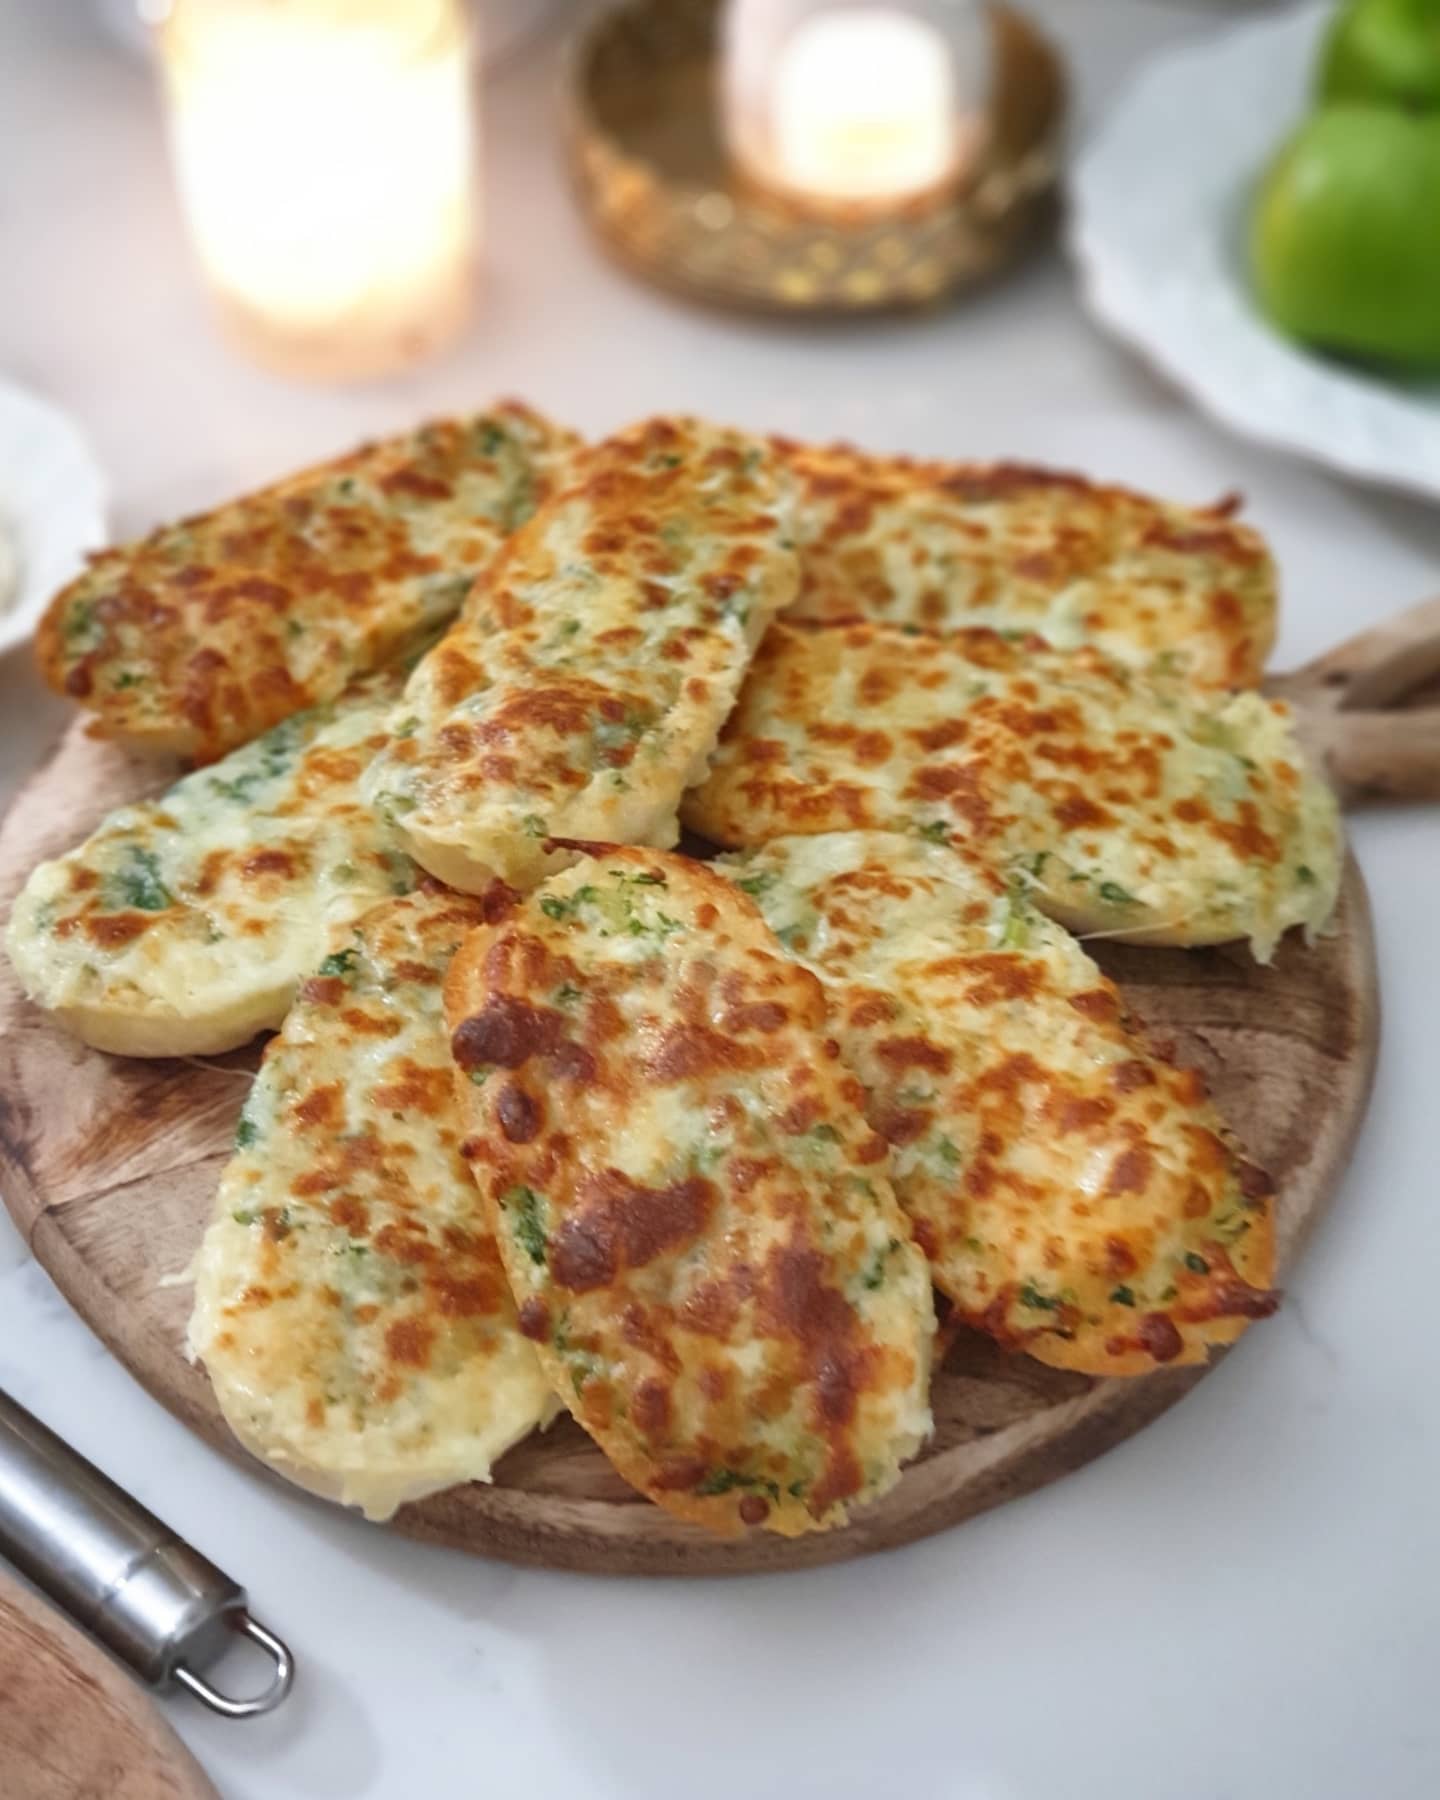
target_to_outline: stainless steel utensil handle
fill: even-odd
[[[272,1710],[289,1692],[294,1668],[287,1646],[248,1616],[244,1591],[235,1583],[0,1389],[0,1552],[58,1605],[152,1686],[175,1680],[226,1717],[247,1717]],[[269,1688],[251,1699],[233,1699],[214,1690],[202,1674],[240,1634],[254,1642],[273,1660],[274,1672]]]

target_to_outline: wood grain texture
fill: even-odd
[[[1357,635],[1296,670],[1269,678],[1266,692],[1293,705],[1305,747],[1342,798],[1440,799],[1440,597],[1406,610]]]
[[[74,1307],[149,1390],[210,1442],[239,1457],[203,1377],[182,1354],[189,1289],[159,1284],[188,1264],[205,1224],[256,1051],[202,1063],[120,1061],[82,1047],[22,999],[8,966],[0,972],[0,1189],[21,1230]],[[1169,1370],[1137,1381],[1103,1381],[1047,1369],[966,1333],[953,1344],[935,1383],[936,1437],[894,1490],[840,1531],[788,1541],[758,1532],[737,1543],[719,1542],[664,1514],[626,1487],[568,1418],[505,1456],[491,1485],[470,1485],[401,1510],[396,1528],[425,1540],[553,1568],[634,1573],[727,1573],[814,1566],[915,1540],[1057,1478],[1133,1433],[1181,1397],[1205,1370]],[[1189,952],[1092,945],[1158,1039],[1174,1038],[1182,1058],[1200,1066],[1250,1154],[1277,1179],[1282,1270],[1333,1190],[1362,1117],[1372,1076],[1379,1019],[1371,928],[1364,887],[1353,863],[1347,874],[1337,933],[1312,949],[1288,940],[1268,970],[1238,947]],[[5,908],[36,861],[70,847],[110,808],[163,784],[167,773],[88,740],[77,726],[19,797],[0,834],[0,907]]]
[[[0,1793],[4,1800],[217,1800],[215,1789],[143,1690],[100,1650],[51,1608],[9,1579],[0,1575]]]

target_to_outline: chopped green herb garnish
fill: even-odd
[[[1306,885],[1314,884],[1317,878],[1314,872],[1309,866],[1302,864],[1297,866],[1295,873],[1298,881]]]
[[[1098,889],[1100,898],[1108,904],[1119,906],[1127,906],[1136,904],[1135,896],[1118,884],[1111,881],[1101,882]]]
[[[95,602],[91,600],[82,600],[72,605],[65,618],[64,633],[68,642],[88,635],[93,628],[95,621]]]
[[[391,893],[398,896],[410,893],[416,885],[416,865],[404,852],[386,849],[380,852],[380,861],[388,874]]]
[[[163,911],[174,904],[173,897],[162,880],[158,860],[154,852],[132,844],[127,850],[127,861],[107,879],[105,894],[106,904],[113,908],[127,907],[149,912]]]
[[[764,872],[757,875],[740,879],[735,884],[739,890],[754,898],[760,898],[774,886],[777,878],[773,872]]]
[[[540,1218],[541,1197],[527,1186],[520,1185],[509,1188],[500,1198],[500,1204],[510,1218],[512,1234],[534,1264],[544,1265],[547,1254],[547,1240]]]
[[[232,1211],[231,1218],[238,1224],[245,1226],[253,1224],[257,1216],[256,1212],[247,1208],[239,1208]]]
[[[326,956],[319,967],[318,974],[322,977],[337,977],[350,984],[358,970],[359,950],[354,947],[341,951],[333,952]]]
[[[522,820],[522,826],[526,835],[535,838],[544,838],[548,833],[547,821],[540,815],[532,813],[524,816]]]
[[[1205,1258],[1194,1252],[1187,1252],[1183,1258],[1185,1266],[1190,1272],[1204,1276],[1210,1272],[1210,1265]]]
[[[1133,1292],[1128,1286],[1120,1285],[1112,1290],[1109,1297],[1111,1303],[1133,1308],[1137,1303]]]
[[[143,685],[145,677],[137,671],[125,670],[119,673],[114,682],[114,687],[119,690],[131,689]]]
[[[936,1152],[942,1162],[951,1169],[957,1168],[962,1162],[961,1152],[952,1140],[947,1136],[941,1136],[937,1138],[935,1146]]]
[[[490,1065],[477,1065],[469,1070],[468,1077],[469,1081],[478,1088],[483,1086],[493,1071]]]
[[[553,997],[556,1005],[566,1007],[573,1005],[581,998],[581,991],[573,985],[566,983],[556,990]]]
[[[574,909],[573,904],[557,896],[551,895],[542,895],[539,902],[542,912],[549,918],[556,921],[564,920]]]
[[[949,828],[943,820],[933,820],[920,827],[918,835],[929,842],[941,844],[949,842],[951,835]]]
[[[1031,922],[1029,910],[1022,894],[1018,891],[1012,891],[1008,901],[1004,927],[1001,938],[1001,948],[1019,949],[1027,946],[1030,938]]]
[[[398,739],[407,739],[415,734],[419,724],[418,716],[412,715],[402,721],[393,728],[392,735]]]
[[[811,1129],[809,1136],[816,1141],[834,1144],[840,1142],[840,1132],[834,1125],[827,1122],[822,1122]]]
[[[719,1468],[709,1472],[696,1486],[693,1491],[698,1496],[709,1497],[723,1495],[740,1488],[760,1490],[768,1494],[777,1503],[781,1495],[778,1484],[767,1478],[745,1474],[728,1468]]]
[[[1055,1311],[1059,1310],[1062,1303],[1058,1298],[1045,1295],[1039,1292],[1032,1282],[1027,1282],[1020,1287],[1017,1298],[1022,1305],[1032,1309]]]
[[[259,1137],[259,1128],[242,1110],[237,1123],[234,1136],[234,1144],[237,1149],[247,1149],[253,1146]]]
[[[876,1291],[883,1285],[885,1277],[885,1267],[888,1260],[900,1247],[900,1240],[892,1236],[884,1249],[876,1252],[862,1279],[862,1284],[868,1291]]]

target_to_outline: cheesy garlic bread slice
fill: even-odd
[[[478,891],[494,876],[526,888],[569,859],[546,843],[559,837],[665,846],[677,837],[676,811],[683,787],[700,779],[754,649],[771,618],[795,592],[796,559],[783,540],[786,506],[777,461],[762,442],[694,421],[658,419],[614,437],[588,454],[581,481],[553,499],[512,542],[457,624],[417,668],[397,717],[394,743],[366,775],[366,792],[378,811],[395,821],[417,862],[456,887]]]
[[[1304,764],[1284,706],[1250,692],[1210,699],[1146,681],[1088,648],[1067,654],[979,629],[938,638],[881,625],[809,629],[780,623],[764,643],[703,784],[687,796],[683,816],[691,829],[725,848],[753,846],[781,836],[861,828],[890,830],[961,843],[1026,876],[1041,907],[1076,930],[1155,944],[1200,945],[1247,938],[1262,962],[1289,927],[1321,928],[1333,910],[1340,878],[1342,841],[1335,798]]]
[[[351,678],[407,653],[456,614],[475,576],[577,459],[578,439],[525,407],[508,403],[481,415],[429,423],[103,553],[54,599],[37,633],[37,657],[49,684],[95,713],[96,731],[140,748],[210,761],[295,712],[336,697]]]
[[[891,1144],[894,1189],[930,1259],[933,1278],[963,1321],[1049,1365],[1101,1376],[1142,1374],[1165,1362],[1193,1363],[1274,1309],[1274,1225],[1267,1178],[1241,1158],[1194,1071],[1178,1069],[1152,1055],[1127,1017],[1120,993],[1070,936],[1031,907],[1025,889],[960,850],[885,833],[857,832],[782,839],[718,865],[757,905],[790,954],[820,977],[831,998],[832,1025],[846,1062],[864,1084],[867,1121]]]
[[[27,995],[95,1048],[136,1057],[223,1052],[282,1022],[299,979],[321,959],[332,926],[348,923],[383,897],[410,890],[418,873],[393,830],[366,807],[357,790],[361,770],[386,740],[384,727],[405,679],[403,670],[387,670],[359,679],[338,702],[296,715],[222,761],[188,775],[155,799],[119,809],[74,851],[36,867],[13,906],[5,943]]]
[[[203,1361],[226,1419],[248,1450],[301,1485],[383,1519],[405,1502],[466,1481],[489,1479],[492,1462],[556,1409],[535,1352],[521,1334],[493,1236],[459,1151],[461,1131],[443,1019],[442,982],[456,945],[506,901],[504,895],[478,899],[429,888],[379,905],[358,921],[303,986],[279,1036],[270,1045],[245,1105],[196,1267],[190,1350]]]
[[[820,982],[784,957],[751,902],[706,866],[641,849],[602,851],[549,880],[508,918],[466,940],[447,981],[446,1009],[472,1173],[487,1199],[525,1331],[569,1408],[625,1478],[669,1511],[726,1534],[756,1524],[789,1536],[841,1523],[848,1507],[886,1491],[931,1429],[927,1395],[934,1321],[929,1273],[890,1188],[886,1147],[859,1116],[863,1093],[829,1041]]]
[[[782,443],[797,484],[796,535],[801,555],[801,590],[789,616],[814,622],[867,620],[940,632],[980,626],[1034,633],[1060,649],[1093,644],[1121,663],[1183,676],[1206,688],[1258,686],[1275,634],[1278,583],[1273,561],[1259,533],[1235,520],[1231,503],[1194,509],[1048,469],[1009,464],[954,464]]]

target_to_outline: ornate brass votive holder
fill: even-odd
[[[818,213],[746,182],[731,164],[725,145],[716,78],[720,0],[637,0],[601,18],[577,41],[570,70],[570,152],[581,202],[604,244],[628,267],[669,289],[720,304],[777,312],[842,315],[923,305],[987,279],[1013,259],[1047,216],[1059,168],[1066,83],[1059,54],[1023,15],[1004,4],[990,7],[994,69],[986,148],[956,185],[881,214],[863,207]]]

